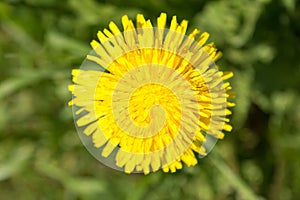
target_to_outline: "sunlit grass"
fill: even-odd
[[[300,18],[290,1],[283,1],[282,5],[272,1],[246,1],[246,6],[238,1],[205,1],[201,3],[191,0],[184,1],[176,0],[169,4],[153,1],[134,1],[129,3],[124,1],[114,1],[107,3],[100,1],[60,1],[56,0],[42,1],[23,0],[25,1],[1,1],[0,6],[0,82],[0,199],[165,199],[300,199],[299,145],[300,122],[299,87],[300,83],[299,40],[297,36]],[[71,109],[66,104],[72,98],[66,88],[71,82],[70,72],[72,68],[78,68],[90,49],[88,44],[100,26],[102,28],[111,20],[117,21],[123,14],[134,15],[140,10],[153,20],[161,11],[168,11],[171,15],[176,14],[179,19],[187,18],[191,22],[190,27],[198,26],[211,33],[213,40],[217,41],[224,55],[220,65],[226,69],[234,71],[233,87],[237,93],[235,110],[232,119],[234,130],[206,157],[199,160],[199,166],[192,168],[186,168],[174,174],[164,174],[159,172],[145,176],[137,174],[128,175],[110,169],[102,165],[90,155],[80,141],[74,126]]]

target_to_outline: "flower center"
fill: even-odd
[[[181,116],[180,104],[177,98],[171,90],[162,85],[154,83],[150,83],[142,86],[136,89],[131,96],[129,103],[129,109],[130,117],[137,126],[142,127],[151,126],[149,131],[143,137],[150,137],[156,134],[161,133],[166,131],[167,127],[166,122],[170,120],[175,124],[178,129],[179,125],[179,121],[172,120],[172,115]]]

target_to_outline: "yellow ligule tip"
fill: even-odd
[[[175,31],[176,30],[178,25],[177,20],[177,18],[178,17],[174,16],[173,15],[170,27],[170,31],[171,30]]]
[[[157,19],[157,24],[158,28],[165,28],[167,18],[167,14],[165,13],[161,13],[161,14]]]
[[[234,73],[233,75],[233,72],[229,71],[230,72],[224,72],[223,76],[222,77],[223,80],[226,80],[232,77],[233,77]]]
[[[108,39],[104,34],[102,31],[98,31],[97,36],[101,43],[102,42],[103,42],[107,40]]]
[[[91,40],[93,41],[89,44],[91,45],[93,49],[95,49],[101,44],[95,40]]]
[[[136,21],[138,29],[139,28],[143,27],[143,26],[146,22],[146,21],[143,15],[141,14],[137,14]]]
[[[199,37],[197,41],[198,41],[199,45],[201,45],[201,46],[205,44],[209,37],[209,33],[205,32],[203,33],[202,33],[200,37]]]
[[[121,33],[119,29],[115,23],[114,22],[110,22],[109,25],[109,27],[113,34],[117,35],[117,34]]]
[[[73,104],[73,100],[71,100],[68,102],[68,106],[72,106]]]

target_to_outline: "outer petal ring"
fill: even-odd
[[[74,116],[80,137],[88,150],[99,160],[109,167],[129,173],[134,172],[148,173],[152,171],[156,171],[160,168],[167,168],[174,163],[185,159],[181,156],[193,146],[195,141],[200,142],[199,151],[201,158],[209,153],[219,138],[223,137],[222,130],[226,127],[227,101],[226,85],[223,83],[224,75],[219,72],[214,62],[217,52],[208,52],[200,41],[196,41],[194,37],[186,36],[179,31],[160,28],[153,28],[149,27],[124,31],[107,38],[99,44],[95,45],[94,49],[83,63],[80,70],[75,72],[76,74],[72,91],[75,97],[72,102]],[[189,101],[179,104],[182,106],[180,120],[180,126],[172,141],[159,150],[142,152],[138,150],[130,151],[122,146],[120,142],[121,138],[111,138],[97,122],[101,117],[95,102],[98,98],[99,83],[109,77],[107,71],[118,77],[131,77],[139,73],[145,75],[144,80],[137,82],[143,84],[159,84],[166,87],[175,93],[179,100],[183,99],[181,92],[185,91]],[[161,58],[161,56],[153,55],[163,52],[168,55],[162,57],[167,60],[152,59],[150,63],[146,60],[137,66],[121,62],[128,57],[134,52],[137,56],[138,52],[143,52],[146,58],[148,53],[152,53],[151,58]],[[120,96],[119,92],[125,85],[120,78],[113,87],[110,101],[113,115],[116,120],[120,118],[114,107],[119,101],[113,100]],[[184,70],[190,70],[199,82],[200,78],[207,88],[209,96],[204,95],[199,99],[198,89],[193,84],[193,75],[185,76]],[[156,71],[164,71],[165,67],[165,73],[169,73],[171,78],[161,81]],[[130,125],[116,122],[120,129],[125,133]],[[142,129],[136,125],[130,130],[137,137]],[[167,83],[176,85],[176,80],[178,81],[177,86],[181,86],[180,92],[176,91],[176,87],[169,87]],[[115,63],[126,66],[122,71],[115,67],[111,67]],[[153,137],[157,131],[156,128],[154,132],[148,131],[145,138]],[[153,116],[159,115],[163,110],[156,109]],[[200,130],[204,138],[196,137]],[[179,59],[180,63],[174,67],[174,62]],[[142,85],[136,85],[133,89],[137,89]],[[132,95],[133,91],[128,93],[127,98]],[[210,121],[202,122],[205,117]],[[150,121],[156,121],[154,116]],[[198,109],[198,112],[188,112],[193,111]],[[192,123],[187,123],[189,118]]]

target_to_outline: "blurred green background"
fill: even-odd
[[[21,199],[150,199],[215,199],[219,200],[236,199],[300,199],[300,86],[300,3],[295,0],[233,0],[229,1],[213,0],[209,1],[193,0],[126,0],[65,0],[1,0],[0,5],[0,172],[0,200]],[[71,83],[71,69],[79,67],[85,56],[91,49],[88,42],[96,38],[97,31],[105,28],[112,19],[120,26],[121,15],[126,14],[133,18],[138,13],[142,13],[154,22],[162,11],[168,13],[169,21],[172,15],[177,15],[179,20],[189,19],[190,30],[196,27],[211,34],[211,38],[225,55],[219,62],[223,70],[231,70],[236,73],[232,81],[234,89],[237,94],[232,123],[234,130],[218,143],[209,156],[199,160],[199,164],[195,167],[183,169],[174,174],[165,174],[160,171],[146,176],[137,174],[129,175],[105,167],[90,155],[80,141],[74,125],[71,108],[66,103],[72,98],[66,87]]]

